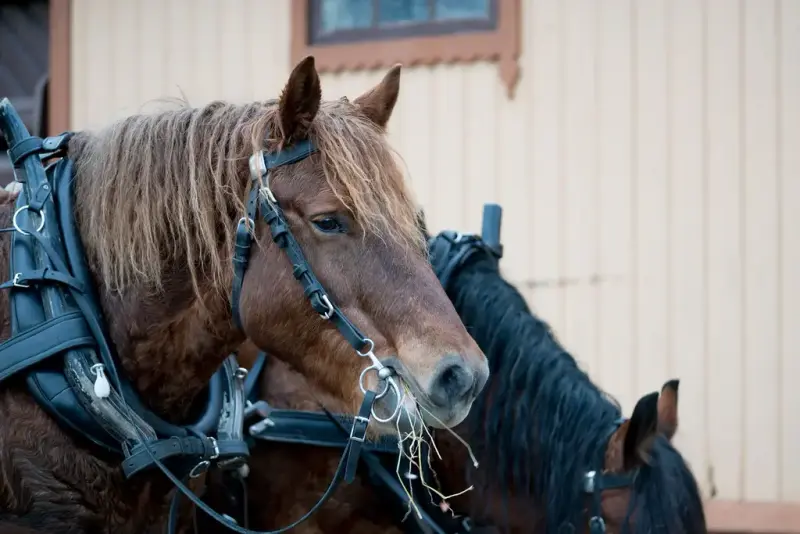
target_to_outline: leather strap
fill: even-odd
[[[56,136],[48,137],[44,139],[34,136],[29,136],[21,140],[8,150],[9,157],[14,167],[20,167],[27,157],[36,154],[44,154],[49,155],[59,151],[65,149],[72,134],[71,132],[66,132]]]
[[[306,445],[310,446],[342,449],[347,445],[349,438],[349,429],[355,420],[352,416],[341,414],[329,414],[317,412],[293,410],[281,410],[275,409],[268,412],[268,422],[262,421],[251,426],[249,432],[251,437],[258,440]],[[398,450],[397,438],[393,436],[384,436],[376,440],[366,440],[363,446],[366,451],[388,454],[395,454]]]
[[[47,267],[40,269],[19,273],[15,273],[14,278],[0,285],[0,289],[9,289],[15,287],[25,287],[31,284],[38,283],[49,283],[62,284],[70,287],[82,293],[84,292],[85,287],[80,281],[73,277]]]
[[[131,450],[129,455],[122,464],[122,469],[127,479],[144,470],[151,468],[155,463],[146,448],[160,461],[175,457],[193,459],[195,467],[205,462],[207,467],[210,462],[238,456],[249,456],[248,446],[243,441],[215,440],[214,438],[197,436],[180,437],[173,437],[138,445]],[[202,474],[198,470],[195,475]]]
[[[94,338],[81,312],[71,312],[47,320],[30,329],[15,336],[0,344],[0,382],[19,371],[23,370],[67,349],[94,345]]]

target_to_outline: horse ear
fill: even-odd
[[[649,462],[649,451],[657,431],[658,419],[658,392],[653,392],[642,397],[637,403],[630,419],[623,443],[623,463],[626,470],[632,469],[638,465]]]
[[[386,74],[380,83],[354,100],[354,104],[374,123],[384,130],[390,118],[398,98],[400,82],[401,65],[397,64]]]
[[[321,101],[321,86],[319,76],[315,68],[315,61],[313,56],[307,56],[296,65],[292,72],[279,100],[279,115],[282,141],[289,143],[294,140],[300,140],[307,137],[310,126],[320,107]]]
[[[670,441],[674,435],[678,426],[678,399],[679,379],[672,379],[663,385],[658,401],[657,409],[658,417],[658,432],[665,436]]]

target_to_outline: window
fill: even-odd
[[[398,62],[404,65],[451,63],[481,60],[498,62],[501,77],[511,97],[518,75],[520,0],[292,0],[292,58],[295,63],[307,55],[314,55],[319,72],[329,72],[388,67]]]

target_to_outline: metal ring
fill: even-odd
[[[389,387],[387,389],[393,389],[397,397],[397,403],[394,412],[387,418],[381,418],[375,411],[375,406],[373,405],[371,412],[372,417],[378,422],[383,423],[388,423],[394,420],[398,416],[403,405],[404,396],[401,392],[399,387],[393,377],[391,377],[385,381],[388,382]]]
[[[368,372],[375,369],[377,375],[378,368],[373,365],[371,365],[362,370],[359,377],[359,386],[362,392],[366,395],[367,389],[364,383],[364,380]],[[382,398],[388,391],[389,385],[387,380],[379,380],[379,383],[383,382],[385,386],[381,392],[376,394],[376,400]]]
[[[30,209],[30,205],[24,205],[17,209],[14,213],[12,219],[12,223],[15,230],[22,234],[27,236],[32,234],[30,232],[23,230],[19,225],[17,219],[18,215],[22,212]],[[40,219],[38,226],[35,229],[36,233],[40,233],[44,226],[44,210],[36,213],[39,215]]]
[[[364,338],[364,340],[363,340],[366,345],[368,342],[370,346],[369,349],[363,352],[358,350],[356,350],[357,354],[361,357],[369,357],[372,352],[374,349],[375,345],[373,341],[369,338]]]
[[[196,465],[189,473],[190,478],[196,478],[204,474],[208,469],[211,463],[207,460],[203,460]]]

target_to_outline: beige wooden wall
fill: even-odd
[[[672,377],[681,377],[679,444],[706,492],[724,499],[800,501],[800,390],[793,386],[800,377],[800,0],[523,0],[522,76],[515,100],[508,99],[492,64],[405,69],[399,104],[389,132],[405,161],[432,228],[478,230],[482,203],[499,202],[504,206],[505,271],[593,376],[630,411],[636,399]],[[276,97],[289,72],[289,0],[73,0],[72,127],[96,126],[137,110],[150,99],[182,93],[196,106],[217,97],[240,101]],[[355,96],[382,77],[383,71],[323,77],[324,97]]]

